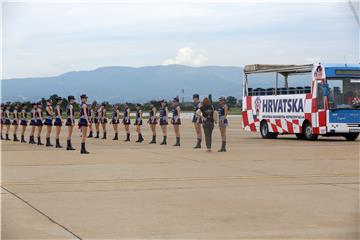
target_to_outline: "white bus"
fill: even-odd
[[[265,65],[258,64],[254,65],[246,65],[244,69],[243,90],[243,103],[242,116],[243,128],[248,131],[256,132],[260,132],[263,138],[275,138],[280,134],[296,134],[298,139],[316,140],[319,135],[326,136],[342,136],[351,141],[356,140],[360,132],[360,64],[342,64],[332,65],[328,64],[324,65],[320,64],[308,65]],[[266,73],[266,79],[263,79],[264,86],[269,86],[269,83],[274,83],[272,88],[250,88],[248,83],[251,83],[251,75]],[[298,75],[308,76],[308,86],[294,86],[290,87],[292,76],[298,77]],[[268,79],[271,72],[276,76],[274,80]]]

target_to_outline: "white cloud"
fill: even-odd
[[[186,65],[197,66],[205,65],[208,59],[206,56],[206,53],[202,50],[192,48],[188,47],[183,47],[178,50],[177,55],[173,58],[167,59],[163,64],[163,65],[176,64]]]

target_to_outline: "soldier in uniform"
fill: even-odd
[[[37,135],[37,139],[38,139],[37,145],[43,145],[41,141],[41,134],[43,126],[43,116],[42,103],[40,102],[39,101],[37,105],[36,120],[36,125],[38,129]]]
[[[20,125],[22,126],[21,133],[21,143],[26,143],[25,138],[25,133],[27,125],[27,106],[24,102],[22,105],[21,113],[20,117],[21,115]]]
[[[17,131],[19,123],[19,114],[18,109],[19,111],[19,107],[17,104],[14,108],[13,113],[13,119],[12,124],[14,128],[13,129],[13,141],[17,142],[18,141],[19,141],[17,137]]]
[[[118,140],[118,127],[120,120],[119,122],[120,114],[120,113],[118,109],[118,105],[113,105],[112,118],[111,124],[112,123],[115,134],[114,138],[111,140]]]
[[[30,123],[31,129],[29,141],[29,144],[35,144],[34,138],[35,130],[35,129],[37,125],[36,117],[37,113],[37,105],[36,103],[32,103],[32,109],[30,113],[30,118],[31,116]]]
[[[156,144],[156,134],[157,116],[157,110],[154,102],[150,102],[150,107],[148,123],[150,126],[150,127],[152,134],[152,142],[151,140],[150,144]]]
[[[9,108],[11,107],[9,105],[5,105],[4,118],[4,124],[6,128],[6,133],[5,140],[8,141],[10,140],[9,135],[10,127],[11,125],[10,112]]]
[[[90,153],[86,150],[85,146],[87,134],[88,122],[88,111],[87,98],[86,94],[83,94],[79,97],[81,98],[80,111],[80,117],[79,122],[78,124],[81,129],[82,132],[81,149],[80,153],[83,154],[88,154]]]
[[[130,111],[129,104],[127,103],[125,103],[125,107],[124,111],[123,122],[126,134],[126,138],[125,141],[130,141],[130,128],[129,130],[131,122],[130,119]]]
[[[63,124],[62,115],[62,110],[61,105],[63,101],[64,100],[60,97],[57,97],[56,100],[56,104],[57,102],[55,109],[55,118],[54,125],[56,129],[56,134],[55,138],[56,142],[56,148],[62,148],[62,146],[60,144],[59,136],[60,136],[61,129]]]
[[[226,129],[228,125],[228,122],[227,117],[229,108],[228,107],[226,103],[226,101],[224,97],[220,97],[219,100],[219,107],[218,112],[219,118],[218,123],[219,121],[219,127],[221,135],[222,140],[222,144],[220,150],[217,151],[219,152],[226,152]]]
[[[53,117],[54,113],[53,110],[52,103],[51,99],[48,99],[46,103],[47,105],[45,110],[46,114],[46,119],[44,120],[44,124],[46,127],[46,147],[51,147],[53,146],[50,141],[50,135],[52,130],[53,122]]]
[[[161,144],[159,145],[166,145],[167,143],[167,134],[168,116],[168,111],[167,104],[165,100],[161,100],[160,104],[161,104],[160,108],[159,109],[159,123],[161,127],[163,135],[163,140]]]
[[[68,101],[69,103],[67,107],[67,119],[65,124],[68,128],[67,143],[67,150],[75,150],[72,145],[71,140],[72,135],[74,126],[75,124],[75,118],[74,114],[75,114],[74,108],[75,98],[74,96],[68,96]]]
[[[134,125],[136,125],[136,131],[138,134],[138,140],[135,142],[140,143],[144,141],[144,140],[142,136],[141,130],[142,120],[142,111],[141,107],[142,107],[140,103],[137,103],[136,106],[136,117]]]
[[[201,106],[201,103],[199,99],[199,94],[195,94],[193,95],[194,109],[194,113],[192,121],[193,122],[197,138],[197,143],[195,147],[194,147],[195,149],[200,148],[201,148],[202,136],[202,128],[201,130],[202,124],[202,119],[197,113]]]
[[[180,146],[180,126],[181,124],[180,113],[179,98],[177,97],[173,99],[172,106],[172,121],[171,121],[173,125],[176,138],[176,143],[172,146]]]
[[[106,125],[108,121],[107,119],[106,108],[105,104],[103,103],[101,106],[101,124],[103,131],[103,135],[102,139],[106,139],[106,135],[107,133],[106,129]]]

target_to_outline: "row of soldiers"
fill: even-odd
[[[60,97],[56,98],[56,104],[54,107],[51,99],[47,100],[45,109],[44,110],[41,102],[31,104],[31,108],[29,112],[26,104],[18,105],[10,113],[10,105],[1,104],[1,140],[9,140],[10,126],[13,125],[13,141],[19,141],[26,144],[25,133],[28,124],[30,128],[29,144],[43,145],[41,136],[44,125],[46,129],[46,141],[45,146],[52,147],[50,137],[53,127],[55,128],[55,148],[62,148],[60,141],[60,137],[61,129],[63,125],[67,126],[67,150],[75,150],[71,141],[74,125],[75,127],[75,111],[74,107],[75,101],[75,96],[68,96],[68,105],[66,109],[66,118],[63,118],[62,105],[64,99]],[[85,148],[85,138],[100,138],[100,126],[103,133],[102,139],[107,139],[107,129],[108,119],[105,104],[88,106],[87,101],[87,97],[85,94],[81,95],[79,126],[82,133],[82,142],[81,153],[89,153]],[[167,126],[169,123],[169,111],[166,100],[161,100],[159,109],[157,109],[154,102],[150,102],[150,108],[148,121],[152,134],[152,138],[149,144],[156,144],[156,127],[159,123],[163,134],[163,138],[161,145],[167,145]],[[119,140],[119,127],[120,121],[124,126],[126,136],[125,141],[130,142],[130,134],[131,114],[129,105],[127,102],[122,115],[117,105],[113,105],[111,120],[115,135],[112,140]],[[201,127],[203,116],[199,111],[201,106],[198,94],[194,94],[194,115],[192,120],[197,134],[197,145],[193,148],[201,148],[201,138],[202,140]],[[180,128],[181,122],[179,101],[178,97],[173,99],[171,109],[172,114],[171,119],[171,123],[174,127],[176,139],[174,146],[180,146]],[[143,115],[142,106],[139,102],[136,106],[136,113],[134,123],[138,137],[136,143],[140,143],[144,141],[141,129],[143,122]],[[223,112],[223,119],[227,114],[227,106],[224,104],[220,106],[219,112]],[[19,125],[21,128],[21,138],[18,140],[17,133]],[[226,123],[219,127],[223,138],[222,128],[227,126],[227,118]],[[224,141],[224,137],[223,142],[222,151],[226,151]],[[3,129],[5,125],[5,139],[3,136]],[[89,127],[89,135],[86,134]],[[219,103],[225,99],[221,98]]]

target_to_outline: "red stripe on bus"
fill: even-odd
[[[275,124],[270,123],[272,128],[273,132],[278,132],[278,130]]]
[[[252,97],[251,96],[247,96],[246,98],[246,102],[247,110],[252,110]]]
[[[318,115],[319,119],[319,124],[320,128],[322,126],[326,126],[326,112],[324,111],[319,111]]]
[[[293,123],[292,125],[292,123],[287,121],[287,125],[288,133],[294,133]]]
[[[243,111],[242,114],[243,121],[244,127],[247,127],[249,123],[248,120],[248,116],[246,111]]]

